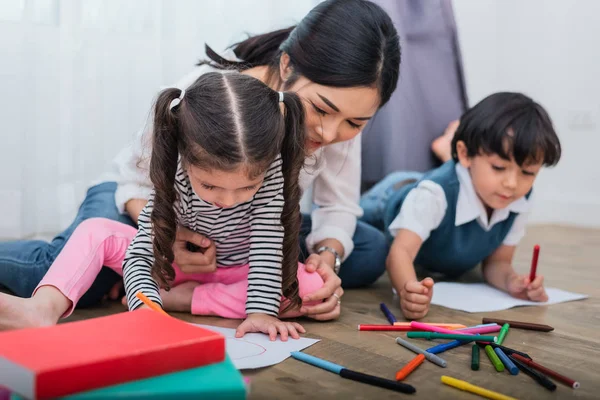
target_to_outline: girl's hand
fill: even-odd
[[[404,316],[408,319],[419,319],[425,317],[428,312],[433,293],[434,282],[432,278],[426,278],[421,281],[410,281],[406,283],[400,292],[400,307]]]
[[[179,267],[182,272],[190,274],[195,273],[211,273],[215,272],[217,268],[216,261],[216,246],[214,242],[205,236],[186,228],[182,226],[177,226],[176,239],[173,245],[174,261]],[[190,244],[194,246],[198,251],[190,251]]]
[[[300,337],[298,332],[305,333],[305,329],[299,324],[294,322],[283,322],[277,318],[266,314],[254,313],[256,314],[250,314],[238,327],[236,331],[235,338],[242,338],[246,333],[255,332],[261,332],[269,335],[270,341],[275,341],[279,332],[282,341],[287,341],[289,335],[295,339],[299,339]]]
[[[543,281],[544,279],[542,275],[537,275],[533,282],[529,282],[529,275],[519,275],[515,274],[510,276],[507,283],[507,289],[509,294],[517,298],[539,302],[544,302],[549,300],[543,285]]]

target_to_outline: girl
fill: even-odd
[[[163,295],[176,308],[200,315],[219,315],[230,318],[248,318],[238,327],[238,335],[258,331],[270,334],[273,341],[278,331],[285,341],[289,333],[296,338],[304,329],[296,323],[283,323],[278,320],[282,292],[288,301],[281,311],[294,310],[286,316],[299,315],[300,293],[321,288],[322,281],[319,275],[298,271],[298,251],[297,240],[300,224],[298,174],[304,162],[305,133],[303,107],[298,95],[274,91],[254,78],[236,73],[212,73],[203,74],[188,90],[168,89],[160,94],[155,106],[150,176],[154,187],[148,203],[140,215],[137,233],[130,226],[105,219],[90,219],[80,225],[30,299],[25,300],[7,295],[0,297],[0,324],[5,328],[55,323],[61,315],[68,315],[104,264],[123,275],[129,308],[133,310],[144,304],[135,296],[140,291],[155,302],[162,304],[159,287],[175,286],[171,291],[163,291]],[[210,274],[184,274],[174,265],[173,244],[178,224],[207,236],[216,244],[217,272]]]
[[[304,299],[318,301],[316,306],[302,308],[308,315],[321,320],[336,318],[340,314],[341,279],[346,287],[364,286],[374,282],[385,270],[386,241],[382,233],[364,223],[356,223],[362,212],[358,204],[360,195],[360,132],[374,113],[388,101],[397,84],[400,60],[399,38],[390,17],[378,6],[366,0],[327,0],[316,6],[297,26],[249,38],[233,47],[228,54],[221,56],[207,48],[210,63],[199,66],[175,86],[185,90],[201,75],[219,68],[232,68],[263,81],[273,89],[295,92],[304,100],[306,120],[306,148],[317,161],[301,172],[300,184],[303,189],[313,186],[313,201],[316,206],[309,216],[303,214],[300,241],[302,256],[309,270],[318,272],[325,281],[323,288]],[[27,241],[0,243],[0,283],[24,298],[30,295],[77,226],[90,217],[104,217],[134,225],[151,192],[147,163],[138,163],[142,152],[141,139],[137,139],[132,146],[125,149],[115,158],[111,170],[89,190],[73,224],[51,242]],[[173,249],[175,262],[187,273],[215,271],[215,243],[199,233],[179,228]],[[82,301],[89,305],[98,302],[120,278],[108,268],[101,271],[99,281]],[[195,253],[188,251],[188,242],[194,243],[204,251]]]
[[[393,241],[387,261],[387,267],[393,286],[400,296],[400,306],[405,317],[413,319],[422,318],[427,314],[434,287],[432,278],[417,280],[414,265],[452,277],[456,277],[482,263],[483,277],[490,284],[516,297],[537,301],[547,301],[541,274],[531,283],[527,275],[518,275],[512,267],[512,259],[516,246],[524,235],[527,216],[531,208],[531,195],[535,178],[543,166],[553,166],[560,160],[561,147],[550,118],[545,110],[531,99],[519,93],[496,93],[484,99],[463,115],[451,143],[451,160],[434,170],[424,174],[415,172],[398,172],[390,174],[361,198],[365,221],[386,230]],[[452,125],[444,137],[451,135]]]

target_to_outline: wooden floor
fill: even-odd
[[[540,243],[541,249],[538,271],[545,276],[547,286],[588,294],[590,298],[586,300],[542,307],[524,307],[486,314],[471,314],[433,306],[425,321],[456,322],[471,326],[480,323],[483,316],[487,316],[541,323],[556,327],[552,333],[542,333],[511,329],[505,341],[506,345],[526,352],[541,363],[579,381],[582,387],[574,390],[560,384],[555,392],[549,392],[522,373],[516,376],[495,371],[486,356],[482,353],[480,371],[470,371],[470,346],[463,346],[444,353],[442,357],[449,363],[445,370],[426,361],[405,381],[416,387],[417,393],[411,397],[423,399],[476,399],[474,395],[459,391],[442,384],[439,379],[443,373],[520,399],[585,399],[600,398],[600,230],[591,230],[551,226],[531,227],[517,253],[515,264],[520,273],[528,271],[533,244]],[[401,315],[397,305],[392,303],[391,285],[385,276],[369,289],[349,290],[343,298],[343,313],[338,321],[326,323],[303,321],[308,336],[322,340],[304,351],[355,370],[393,379],[396,371],[415,355],[394,343],[395,333],[357,332],[356,324],[387,323],[379,309],[379,302],[386,302],[397,316]],[[248,373],[252,380],[251,399],[393,399],[405,395],[346,380],[338,376],[290,358],[281,364]],[[114,303],[98,309],[76,311],[72,319],[87,318],[124,310]],[[239,322],[220,319],[177,315],[185,320],[235,328]],[[469,281],[481,279],[478,272],[464,278]],[[427,343],[413,341],[424,348]]]

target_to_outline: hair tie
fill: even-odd
[[[185,94],[185,89],[181,89],[181,92],[178,98],[173,99],[170,104],[169,109],[171,110],[175,107],[180,104],[181,100],[182,101]]]
[[[283,102],[284,100],[284,92],[280,92],[282,91],[278,92],[279,96],[279,102]]]

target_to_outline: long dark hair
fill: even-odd
[[[150,170],[150,176],[155,192],[152,214],[154,256],[153,275],[164,286],[168,287],[174,276],[172,265],[174,258],[172,247],[175,239],[177,219],[174,207],[177,197],[175,183],[179,156],[183,165],[192,165],[202,169],[232,171],[243,165],[250,175],[256,176],[265,172],[280,154],[282,159],[283,187],[284,204],[281,216],[281,223],[284,229],[282,275],[282,294],[290,300],[289,308],[301,305],[297,277],[297,268],[299,256],[298,238],[300,230],[300,203],[301,192],[298,181],[299,173],[304,163],[305,153],[304,112],[301,101],[295,93],[284,92],[284,113],[280,110],[279,94],[255,78],[237,73],[221,73],[213,72],[202,75],[187,91],[178,107],[170,109],[171,101],[179,97],[182,90],[172,88],[161,91],[155,106],[154,130]]]
[[[217,68],[243,70],[258,66],[269,66],[267,83],[274,87],[279,87],[279,63],[282,52],[288,53],[294,74],[284,83],[288,89],[300,75],[320,85],[336,87],[376,87],[380,95],[380,107],[387,103],[395,89],[398,81],[401,56],[399,37],[391,19],[381,7],[369,1],[363,0],[328,0],[319,4],[308,13],[298,25],[268,33],[251,37],[233,46],[233,50],[240,62],[225,59],[208,46],[204,46],[209,60],[200,61],[199,65],[210,64]]]
[[[546,166],[552,166],[558,163],[561,156],[561,145],[550,117],[544,108],[533,100],[521,93],[507,92],[499,92],[488,96],[464,113],[460,120],[460,124],[452,141],[452,155],[454,160],[458,161],[457,148],[458,141],[463,141],[466,145],[468,157],[473,157],[481,153],[498,155],[502,158],[508,160],[513,158],[520,167],[526,162],[541,162]]]

